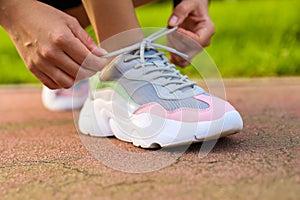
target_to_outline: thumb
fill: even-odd
[[[75,37],[79,39],[94,55],[98,56],[102,56],[108,53],[107,52],[104,48],[98,47],[92,37],[82,28],[78,22],[75,22],[71,28],[71,30]]]
[[[88,35],[88,34],[81,26],[78,22],[76,19],[76,21],[72,23],[71,22],[69,26],[71,30],[75,37],[77,37],[90,51],[94,51],[93,50],[98,47],[97,46],[95,42],[92,37]]]
[[[194,9],[195,8],[195,4],[194,1],[182,1],[181,3],[176,6],[171,16],[168,21],[168,25],[171,27],[177,26],[181,24],[186,18]]]

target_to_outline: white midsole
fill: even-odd
[[[241,130],[243,126],[242,118],[238,112],[234,110],[226,113],[220,118],[212,121],[194,122],[182,122],[163,118],[153,114],[148,113],[135,115],[128,111],[127,107],[122,97],[118,96],[118,98],[121,102],[117,104],[113,104],[111,98],[107,98],[112,91],[108,90],[104,91],[98,92],[96,100],[87,99],[80,113],[79,122],[79,128],[82,133],[100,137],[115,136],[119,139],[124,141],[131,142],[135,145],[146,148],[150,148],[154,144],[158,144],[162,147],[178,145],[190,143],[222,137],[231,134],[235,133]]]

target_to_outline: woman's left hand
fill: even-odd
[[[208,8],[209,4],[209,0],[182,0],[175,8],[173,12],[168,21],[168,24],[170,27],[179,26],[178,32],[191,38],[198,43],[201,47],[205,47],[209,45],[211,37],[214,35],[215,31],[214,25],[209,15]],[[177,55],[171,54],[171,61],[175,64],[184,67],[190,63]]]

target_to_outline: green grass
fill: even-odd
[[[0,26],[0,82],[1,84],[5,84],[10,83],[8,84],[17,83],[33,83],[38,82],[36,78],[30,73],[29,73],[20,57],[17,52],[13,44],[4,30]]]
[[[287,0],[283,1],[271,0],[266,1],[250,0],[248,1],[212,1],[210,8],[210,14],[214,22],[217,31],[212,40],[211,46],[206,49],[209,54],[217,65],[223,77],[243,77],[266,76],[283,76],[300,75],[300,4],[298,0]],[[171,5],[156,4],[148,7],[144,7],[140,8],[138,13],[142,26],[165,26],[167,19],[171,12]],[[160,16],[160,20],[149,17],[144,19],[143,15],[150,15],[151,12],[155,16]],[[189,73],[193,73],[193,69],[188,69]]]
[[[250,0],[248,1],[212,1],[210,8],[211,16],[215,24],[217,32],[213,38],[211,46],[206,49],[217,65],[223,77],[244,77],[267,76],[283,76],[300,75],[300,4],[298,0],[287,0],[283,1],[271,0],[260,1]],[[8,37],[6,33],[0,27],[0,83],[17,83],[38,82],[27,70]],[[141,7],[137,9],[137,15],[143,27],[164,27],[172,10],[172,6],[170,2],[164,2]],[[188,73],[194,73],[193,68],[189,68]]]
[[[299,13],[300,7],[299,1],[292,1],[286,0],[284,1],[246,1],[226,3],[216,3],[212,5],[211,12],[212,17],[215,22],[217,29],[217,34],[213,39],[212,45],[207,50],[214,59],[223,75],[232,77],[239,76],[270,76],[293,75],[300,75],[300,17]]]

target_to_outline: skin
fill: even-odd
[[[51,89],[68,88],[72,86],[76,80],[81,80],[86,78],[103,68],[106,64],[107,60],[99,57],[106,54],[105,50],[98,47],[91,37],[85,32],[84,27],[91,23],[95,29],[96,35],[100,42],[118,33],[135,28],[140,28],[134,11],[134,7],[151,2],[151,0],[109,0],[83,0],[86,13],[82,6],[63,12],[35,0],[0,0],[0,25],[8,32],[27,67],[41,82]],[[209,45],[211,36],[214,34],[214,27],[208,13],[208,0],[183,0],[174,10],[168,21],[169,27],[180,26],[179,32],[193,38],[196,42],[205,47]],[[171,55],[171,61],[180,66],[185,66],[189,63],[175,55]],[[129,34],[127,39],[127,43],[132,43],[142,38],[142,34],[137,33],[133,36]],[[84,61],[89,64],[82,65]]]
[[[117,34],[126,31],[130,30],[135,29],[135,31],[131,31],[122,34],[120,38],[115,38],[115,41],[118,41],[117,44],[111,44],[102,46],[109,51],[116,50],[141,40],[143,37],[142,31],[137,29],[141,27],[140,26],[136,16],[134,8],[137,6],[132,0],[108,0],[82,0],[83,4],[86,10],[97,37],[100,42],[105,40],[113,36],[118,37]],[[150,2],[149,0],[147,1],[141,2],[144,3]]]
[[[107,60],[98,57],[105,54],[104,50],[97,48],[96,44],[93,40],[84,30],[77,20],[71,16],[54,8],[34,0],[4,0],[0,1],[1,9],[0,23],[9,34],[13,41],[19,53],[30,71],[44,84],[51,89],[64,88],[70,88],[74,83],[80,68],[81,69],[77,81],[88,77],[105,66]],[[92,67],[87,66],[81,68],[82,63],[89,54],[89,63],[96,64]],[[96,55],[91,54],[92,50]]]
[[[135,28],[139,28],[140,26],[134,11],[134,7],[142,5],[153,1],[150,0],[124,0],[120,1],[116,0],[83,0],[83,3],[86,9],[99,41],[103,41],[108,38],[122,32],[134,29]],[[179,26],[178,32],[191,38],[201,46],[206,48],[210,43],[210,39],[216,31],[208,12],[209,0],[184,0],[176,6],[168,21],[168,26],[170,27]],[[110,51],[123,47],[138,41],[143,38],[143,34],[137,30],[122,34],[122,37],[127,39],[125,41],[120,38],[117,47],[103,46]],[[182,67],[187,66],[189,62],[176,55],[171,54],[171,61],[177,65]],[[112,9],[106,9],[108,8],[114,8]]]
[[[179,26],[178,32],[179,32],[191,38],[203,47],[210,45],[210,38],[214,35],[215,31],[214,25],[209,15],[208,11],[209,1],[207,0],[184,0],[177,6],[176,6],[173,12],[168,21],[168,24],[170,27]],[[171,61],[176,64],[182,67],[186,66],[190,63],[178,56],[171,53]]]

